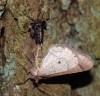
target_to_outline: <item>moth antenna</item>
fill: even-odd
[[[42,15],[42,21],[43,19],[44,12]]]
[[[47,20],[51,22],[56,18],[58,18],[58,16],[54,17]],[[48,26],[50,26],[49,24]]]
[[[34,22],[36,22],[32,19],[34,18],[32,18],[28,15],[27,15],[23,12],[21,11],[24,15]]]
[[[39,20],[39,15],[40,17],[41,12],[40,11],[37,17],[38,17],[37,19],[37,23]]]

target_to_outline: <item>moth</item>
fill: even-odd
[[[91,57],[72,48],[71,48],[64,44],[54,44],[56,45],[52,45],[49,49],[47,53],[43,59],[42,58],[41,66],[37,68],[36,66],[31,69],[30,70],[31,75],[30,79],[34,79],[35,80],[35,84],[37,84],[40,79],[43,79],[57,76],[62,75],[75,73],[80,72],[86,71],[90,69],[91,67],[92,69],[93,63],[93,62],[91,58]]]

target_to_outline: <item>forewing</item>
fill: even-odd
[[[59,75],[68,74],[79,72],[85,71],[90,69],[93,65],[93,62],[91,58],[85,54],[82,53],[76,50],[65,45],[61,45],[60,44],[56,45],[53,45],[49,50],[47,54],[43,60],[43,61],[40,68],[39,73],[38,75],[43,76],[55,76]]]
[[[44,75],[57,74],[61,74],[62,72],[66,72],[70,69],[71,69],[77,65],[78,65],[78,62],[77,55],[73,53],[74,52],[67,47],[63,46],[59,46],[53,45],[55,46],[52,46],[49,50],[47,54],[43,60],[43,61],[40,68],[39,75]]]
[[[75,51],[76,55],[77,53],[78,59],[78,66],[82,69],[78,72],[89,70],[93,65],[93,60],[91,59],[92,58],[87,55],[78,51]]]

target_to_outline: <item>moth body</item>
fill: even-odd
[[[37,68],[40,68],[41,63],[42,59],[42,45],[37,45],[36,48],[35,60],[35,64]]]

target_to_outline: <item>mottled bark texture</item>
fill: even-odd
[[[100,94],[99,88],[100,86],[100,77],[99,79],[100,71],[100,64],[99,66],[100,60],[100,47],[99,49],[100,41],[99,37],[100,33],[99,29],[100,17],[100,9],[99,7],[100,3],[99,1],[91,0],[1,0],[0,3],[0,30],[3,26],[5,28],[4,33],[0,38],[0,92],[0,96],[99,96]],[[34,58],[36,49],[36,45],[34,41],[30,36],[30,33],[28,32],[29,26],[29,24],[33,22],[32,20],[36,21],[38,20],[45,21],[47,25],[45,31],[44,29],[43,46],[43,52],[42,50],[43,56],[44,56],[47,51],[47,50],[52,44],[65,43],[72,47],[76,49],[78,49],[90,55],[94,60],[94,69],[93,67],[91,71],[69,75],[61,76],[49,79],[41,80],[38,87],[34,88],[34,84],[33,84],[32,80],[28,80],[25,84],[15,85],[15,84],[23,82],[28,78],[28,73],[34,64]]]

